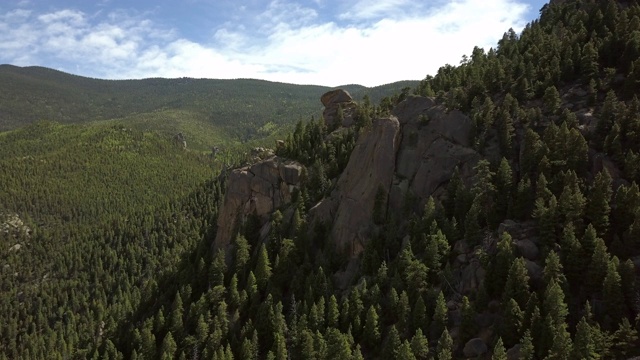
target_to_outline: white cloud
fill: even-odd
[[[401,14],[405,12],[405,10],[414,11],[420,7],[419,3],[411,0],[381,0],[373,2],[369,0],[360,0],[355,4],[353,5],[349,11],[340,15],[341,19],[371,19],[383,17],[386,17],[393,14]]]
[[[283,0],[275,0],[256,18],[262,26],[256,27],[240,22],[215,30],[211,44],[198,43],[179,36],[177,30],[163,28],[144,16],[130,16],[122,12],[90,16],[78,11],[66,10],[36,15],[18,10],[0,16],[0,62],[9,62],[18,65],[40,65],[71,69],[75,73],[92,77],[123,78],[161,77],[256,78],[285,82],[334,86],[355,83],[371,86],[407,79],[422,79],[446,63],[457,64],[463,54],[469,54],[475,45],[487,48],[494,45],[511,26],[518,31],[523,27],[527,6],[513,0],[473,0],[439,1],[438,6],[425,9],[413,6],[406,0],[384,0],[367,7],[365,1],[358,1],[345,12],[356,21],[331,21],[322,21],[316,10]],[[247,28],[258,32],[260,37],[255,39]]]

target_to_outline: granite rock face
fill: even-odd
[[[310,229],[314,229],[314,224],[323,223],[328,227],[330,238],[342,251],[354,259],[363,251],[367,241],[375,235],[378,227],[373,219],[374,212],[399,217],[407,206],[406,199],[416,199],[411,210],[420,212],[430,196],[441,197],[454,170],[457,166],[461,177],[469,186],[480,155],[471,147],[470,138],[473,127],[471,119],[457,110],[449,111],[430,98],[410,96],[395,106],[393,113],[373,120],[370,127],[362,129],[345,169],[334,182],[333,191],[309,210],[307,220]],[[300,184],[303,165],[276,157],[272,157],[250,166],[234,170],[229,177],[228,188],[218,221],[219,230],[215,242],[216,247],[224,247],[229,244],[239,221],[251,214],[257,215],[264,224],[274,210],[291,202],[291,191]],[[341,131],[352,122],[357,106],[347,91],[335,90],[322,95],[321,102],[326,107],[323,115],[328,126]],[[342,110],[342,124],[336,124],[338,109]]]
[[[214,245],[217,248],[224,248],[230,243],[239,221],[243,221],[250,215],[255,215],[265,222],[272,212],[281,206],[290,203],[292,192],[300,183],[303,166],[296,162],[273,156],[273,157],[249,166],[233,170],[229,175],[227,188],[223,204],[217,221],[218,229]]]
[[[323,117],[325,122],[330,129],[333,129],[341,127],[350,127],[354,122],[355,111],[357,106],[350,94],[346,91],[341,89],[333,90],[326,93],[321,97],[321,101],[325,108],[323,112]],[[342,113],[342,118],[340,121],[338,113],[341,109]]]

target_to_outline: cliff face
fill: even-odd
[[[291,202],[291,195],[293,191],[300,183],[303,166],[296,162],[274,156],[251,166],[233,170],[229,175],[228,184],[223,205],[220,211],[217,222],[218,227],[214,247],[219,248],[224,248],[229,245],[239,222],[244,221],[249,215],[256,214],[261,221],[266,221],[272,212],[276,209]]]
[[[448,112],[431,99],[422,97],[410,97],[398,105],[390,117],[375,120],[371,128],[359,137],[346,168],[339,178],[335,189],[328,198],[324,199],[309,212],[310,221],[331,224],[331,236],[338,246],[353,256],[359,255],[375,229],[373,214],[377,196],[382,196],[378,205],[385,211],[394,214],[401,213],[408,195],[419,199],[419,206],[423,206],[429,196],[441,194],[457,165],[464,180],[472,177],[473,169],[480,157],[470,146],[469,141],[472,122],[468,117],[457,111]]]
[[[326,223],[333,223],[332,232],[332,238],[338,245],[342,249],[353,255],[359,254],[363,249],[370,232],[375,201],[377,193],[388,194],[393,181],[395,170],[395,156],[399,146],[400,125],[397,117],[391,117],[374,120],[372,127],[362,134],[351,154],[348,164],[339,178],[336,188],[329,197],[310,210],[310,218],[314,221],[320,221]]]
[[[440,196],[457,165],[463,180],[468,180],[473,174],[473,169],[480,157],[469,145],[472,120],[457,110],[449,112],[432,99],[412,96],[397,105],[391,115],[374,120],[371,127],[361,133],[345,169],[339,177],[332,192],[309,210],[307,222],[311,224],[322,223],[330,226],[330,236],[337,246],[352,257],[359,255],[375,231],[374,210],[394,214],[400,214],[407,198],[418,199],[417,207],[422,207],[430,196]],[[218,221],[218,231],[215,243],[216,247],[228,246],[240,220],[251,214],[256,214],[264,223],[275,209],[290,202],[293,188],[300,185],[301,164],[274,157],[249,167],[234,170],[230,175],[228,188]],[[325,122],[331,124],[335,119],[335,110],[339,104],[344,109],[355,105],[347,92],[336,90],[323,95],[322,101],[325,106]]]

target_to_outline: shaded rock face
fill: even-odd
[[[243,221],[248,215],[256,214],[262,221],[266,221],[271,213],[281,206],[290,203],[292,191],[299,185],[303,166],[297,162],[285,160],[275,156],[250,166],[241,168],[231,171],[228,180],[228,185],[223,204],[217,221],[218,229],[214,244],[214,248],[223,248],[230,244],[233,235],[239,221]]]
[[[333,224],[332,237],[337,244],[352,255],[357,255],[364,249],[364,245],[371,229],[375,199],[378,192],[388,194],[393,179],[395,167],[395,154],[397,150],[400,126],[397,118],[390,117],[376,120],[370,130],[361,135],[352,153],[348,164],[338,182],[337,187],[339,192],[336,196],[338,201]]]
[[[400,217],[407,198],[419,199],[412,210],[420,212],[429,196],[438,197],[443,193],[456,166],[460,169],[461,178],[469,184],[480,155],[473,150],[469,143],[472,120],[456,110],[448,112],[429,98],[411,96],[398,104],[390,116],[373,120],[371,127],[363,129],[351,154],[345,169],[336,181],[333,192],[309,210],[307,220],[310,229],[314,229],[316,224],[322,223],[328,226],[330,237],[337,247],[354,259],[362,252],[367,242],[379,230],[373,219],[376,210],[383,214]],[[227,193],[218,219],[218,231],[215,243],[216,247],[224,247],[229,244],[238,221],[250,214],[257,214],[265,223],[272,210],[290,202],[292,188],[299,185],[302,166],[276,157],[272,157],[255,165],[234,170],[229,177]],[[347,91],[335,90],[323,95],[321,100],[325,107],[324,116],[329,127],[339,105],[346,109],[345,104],[356,106]],[[482,281],[484,270],[473,260],[467,272],[461,277],[468,279],[463,292],[477,287]],[[349,113],[344,110],[344,119],[349,118]]]
[[[472,128],[472,122],[470,118],[456,110],[447,112],[445,108],[436,104],[432,99],[421,97],[410,97],[394,108],[394,113],[399,119],[402,126],[402,140],[397,157],[397,179],[396,184],[400,184],[403,179],[407,179],[409,189],[412,194],[423,200],[420,206],[432,195],[442,193],[456,166],[458,165],[462,179],[469,179],[473,174],[473,169],[480,158],[479,154],[471,148],[470,139]],[[403,192],[394,191],[394,198],[390,200],[393,204],[403,201],[396,196],[404,196]]]
[[[371,128],[360,136],[347,165],[331,195],[309,211],[311,223],[320,221],[332,225],[331,236],[338,246],[354,257],[360,254],[375,227],[372,217],[377,192],[384,195],[381,205],[384,211],[394,214],[400,214],[408,194],[420,200],[418,206],[423,207],[429,196],[442,194],[456,166],[460,168],[461,177],[468,180],[473,174],[473,169],[481,156],[470,147],[469,141],[473,123],[468,117],[457,111],[448,112],[431,99],[422,97],[410,97],[397,105],[391,117],[374,120]],[[330,104],[333,98],[345,99],[344,95],[336,93],[323,100],[323,104]]]
[[[487,352],[488,350],[487,346],[483,340],[479,338],[475,338],[468,341],[465,345],[463,351],[465,357],[470,358],[474,358],[479,356]]]
[[[321,101],[325,108],[323,112],[323,118],[325,122],[330,129],[336,128],[341,126],[346,127],[353,125],[355,112],[357,106],[350,94],[346,91],[341,89],[333,90],[326,93],[321,97]],[[338,123],[338,116],[339,108],[342,108],[343,116],[342,122]]]

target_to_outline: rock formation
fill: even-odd
[[[178,133],[173,136],[173,140],[175,143],[177,145],[185,149],[187,148],[187,145],[186,138],[182,132]]]
[[[469,182],[480,155],[470,147],[469,141],[473,121],[458,111],[448,111],[430,98],[411,96],[398,104],[391,115],[374,120],[371,126],[360,134],[345,169],[336,181],[332,193],[309,210],[308,219],[309,229],[314,229],[314,224],[321,223],[329,226],[331,240],[341,249],[353,258],[358,256],[375,233],[377,226],[373,221],[374,211],[399,215],[408,196],[419,200],[414,210],[419,212],[429,196],[438,196],[442,194],[455,168],[459,168],[463,181]],[[271,157],[252,166],[234,170],[229,177],[229,183],[223,206],[218,219],[218,232],[215,242],[217,247],[224,247],[230,242],[237,225],[237,219],[242,219],[250,214],[256,214],[265,223],[272,211],[289,202],[292,189],[299,184],[302,165],[275,157]],[[343,109],[344,120],[341,125],[347,127],[352,120],[351,110],[357,107],[346,90],[334,90],[323,95],[321,101],[325,105],[324,118],[326,123],[335,125],[338,106]]]
[[[469,140],[473,122],[459,111],[448,112],[431,99],[422,97],[410,97],[397,105],[392,116],[375,120],[372,126],[360,136],[346,168],[339,178],[335,189],[330,196],[311,209],[309,214],[311,221],[332,224],[331,233],[333,241],[352,256],[358,256],[375,228],[372,217],[376,195],[380,192],[384,196],[383,209],[394,213],[400,213],[408,194],[421,200],[418,206],[423,206],[429,196],[441,194],[457,165],[463,179],[469,179],[473,174],[473,169],[481,156],[470,147]],[[339,95],[331,93],[333,98],[340,99]]]
[[[360,254],[371,229],[375,198],[379,191],[385,195],[389,192],[393,179],[395,167],[395,156],[399,143],[399,120],[392,116],[387,118],[378,119],[373,123],[372,127],[361,135],[352,153],[349,161],[338,181],[336,189],[330,198],[326,199],[313,208],[310,212],[312,218],[317,217],[326,223],[331,217],[334,213],[333,220],[332,237],[339,247],[354,255]]]
[[[253,165],[233,170],[229,175],[227,188],[223,205],[220,211],[217,223],[218,229],[214,245],[217,248],[224,248],[230,243],[239,221],[244,221],[249,215],[256,215],[264,222],[272,212],[281,206],[290,203],[293,190],[300,184],[303,166],[296,162],[285,160],[275,156]]]
[[[325,108],[323,112],[323,117],[327,125],[331,130],[341,126],[348,127],[353,125],[355,112],[357,106],[348,92],[342,89],[338,89],[326,93],[321,97],[321,101]],[[338,115],[340,111],[342,111],[342,115]]]

